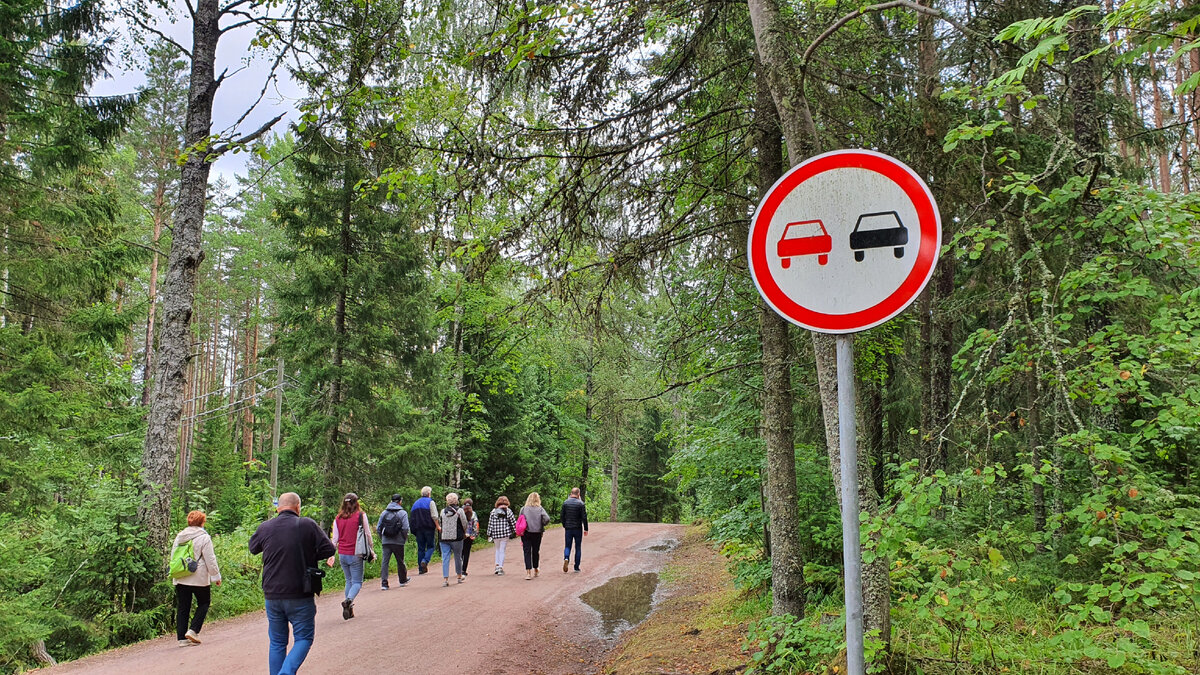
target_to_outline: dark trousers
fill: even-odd
[[[583,532],[582,528],[573,528],[571,529],[564,529],[565,537],[564,560],[569,559],[572,548],[572,543],[574,540],[574,569],[579,571],[581,556],[581,548],[583,536]]]
[[[404,553],[404,544],[383,544],[381,558],[381,587],[387,588],[388,584],[390,557],[395,555],[397,563],[398,583],[402,584],[407,582],[408,579]]]
[[[189,628],[196,633],[200,632],[211,603],[211,591],[209,586],[192,586],[179,584],[175,586],[177,597],[177,607],[176,622],[177,636],[178,640],[184,640],[186,632]],[[193,597],[195,597],[197,605],[195,614],[191,619],[190,626],[188,621]]]
[[[540,560],[540,548],[544,532],[531,532],[527,530],[521,537],[525,566],[526,570],[538,569]]]
[[[463,573],[467,573],[471,549],[474,541],[472,538],[464,538],[463,543],[463,558],[462,569]]]
[[[428,565],[437,546],[437,534],[435,530],[423,531],[414,531],[413,533],[417,541],[417,558],[419,564]]]

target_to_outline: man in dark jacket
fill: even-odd
[[[436,504],[431,498],[432,487],[426,486],[421,489],[421,497],[415,501],[411,509],[410,518],[411,531],[416,540],[419,575],[427,574],[428,566],[437,545],[437,538],[436,534],[440,528],[437,523],[438,511]]]
[[[408,515],[402,506],[402,494],[392,494],[392,500],[381,514],[376,528],[381,538],[382,551],[381,572],[381,590],[388,590],[389,558],[394,555],[397,561],[398,579],[398,587],[405,587],[408,583],[407,569],[405,562],[404,549],[410,530]]]
[[[262,588],[264,592],[270,645],[268,658],[270,675],[294,675],[306,657],[314,640],[316,606],[313,592],[319,593],[318,581],[309,579],[308,568],[317,569],[317,561],[332,556],[337,549],[314,520],[299,516],[301,500],[297,493],[285,493],[279,497],[276,517],[261,524],[249,540],[249,549],[252,554],[263,554]],[[287,651],[289,624],[294,638],[293,650]]]
[[[563,526],[565,535],[565,544],[563,570],[565,574],[568,570],[573,541],[575,550],[574,565],[574,572],[580,572],[580,565],[582,540],[588,530],[588,522],[586,508],[580,497],[580,489],[576,487],[571,489],[570,496],[564,503],[561,510],[561,522]]]

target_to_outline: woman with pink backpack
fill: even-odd
[[[550,517],[541,504],[541,498],[537,492],[532,492],[528,497],[524,506],[521,510],[516,525],[516,533],[521,537],[526,571],[526,580],[530,580],[539,574],[540,547],[545,527],[550,521]]]

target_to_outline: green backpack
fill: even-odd
[[[190,540],[184,544],[176,547],[172,550],[169,566],[169,575],[173,578],[180,578],[188,576],[193,573],[198,569],[198,564],[194,556],[193,542]]]

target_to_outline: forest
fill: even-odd
[[[172,624],[171,590],[163,572],[170,539],[190,509],[206,509],[227,581],[212,610],[218,618],[261,607],[260,564],[244,544],[280,491],[300,492],[306,514],[326,525],[347,490],[377,510],[393,492],[458,491],[484,505],[540,490],[552,512],[577,484],[596,520],[703,522],[736,576],[750,617],[745,658],[753,672],[831,673],[844,646],[837,398],[832,338],[795,327],[765,306],[747,270],[746,233],[759,199],[787,168],[824,151],[864,147],[897,157],[926,179],[942,212],[943,250],[932,279],[914,305],[889,323],[855,335],[863,587],[870,673],[1200,673],[1200,230],[1192,188],[1200,161],[1200,6],[1189,0],[946,0],[349,0],[0,0],[0,672],[15,672],[160,635]],[[96,94],[101,83],[125,72],[141,82],[118,95]]]

